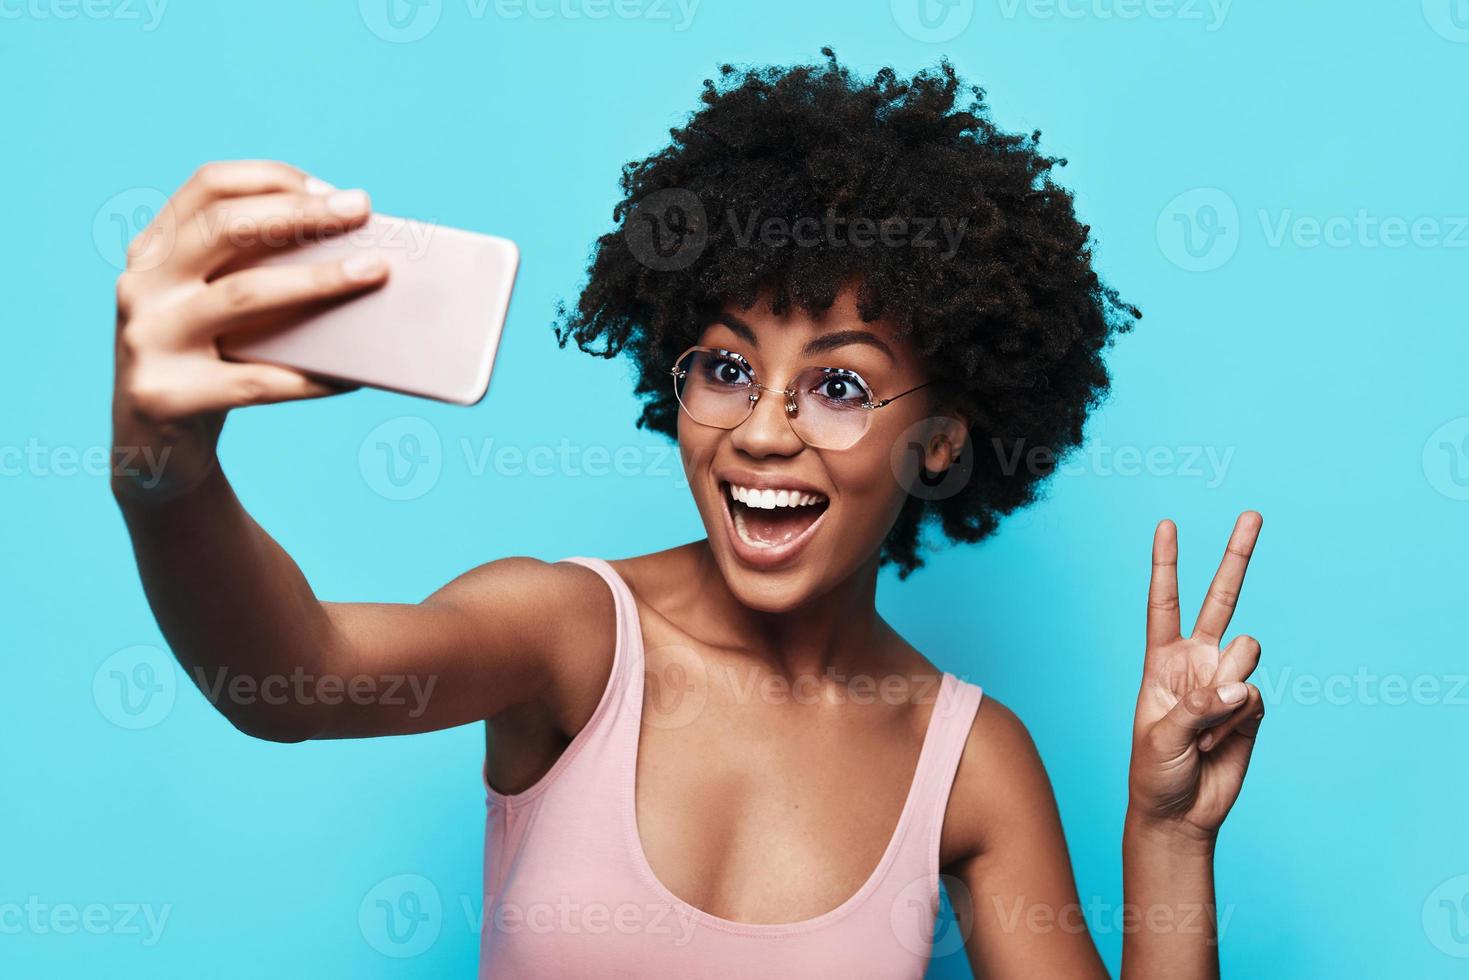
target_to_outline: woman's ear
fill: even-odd
[[[949,413],[932,417],[930,432],[925,442],[924,469],[931,473],[942,473],[959,461],[968,442],[969,421],[965,414],[956,410]]]

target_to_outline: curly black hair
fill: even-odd
[[[994,532],[1001,517],[1033,501],[1063,455],[1081,443],[1086,416],[1110,389],[1102,351],[1142,313],[1101,282],[1092,267],[1090,226],[1078,223],[1071,194],[1051,181],[1050,169],[1068,161],[1038,152],[1039,129],[1025,137],[995,127],[981,87],[962,84],[948,59],[905,80],[883,67],[869,82],[856,79],[827,46],[824,63],[783,68],[720,66],[720,81],[705,79],[700,107],[663,150],[623,166],[614,230],[598,238],[576,307],[558,304],[557,340],[606,358],[630,351],[644,408],[636,424],[676,438],[677,407],[667,370],[726,302],[745,308],[767,293],[777,316],[796,306],[812,314],[828,309],[844,286],[855,285],[858,313],[867,322],[882,318],[910,341],[950,405],[968,413],[972,470],[959,491],[937,500],[911,494],[881,548],[880,564],[896,563],[901,580],[918,567],[921,529],[935,520],[951,541],[975,542]],[[963,231],[953,248],[853,247],[857,219],[941,222]],[[771,217],[787,222],[852,221],[853,242],[819,241],[800,248],[789,239],[741,232]]]

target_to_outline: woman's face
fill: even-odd
[[[733,594],[751,608],[772,612],[790,610],[837,585],[875,555],[898,515],[921,464],[931,471],[945,470],[964,440],[964,419],[937,411],[933,388],[922,388],[866,414],[871,416],[865,434],[848,448],[836,450],[810,447],[791,425],[783,394],[763,390],[748,418],[730,430],[698,423],[684,409],[679,412],[678,435],[684,467],[714,555]],[[749,309],[726,308],[702,333],[697,344],[737,352],[750,364],[756,381],[771,388],[785,388],[805,367],[842,368],[859,374],[873,400],[889,398],[930,381],[908,343],[895,339],[890,324],[862,322],[850,288],[827,310],[815,317],[797,309],[776,318],[765,298]],[[747,380],[737,367],[720,367],[719,380]],[[853,398],[854,388],[840,385],[820,392]],[[775,492],[772,508],[766,490]]]

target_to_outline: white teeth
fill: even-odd
[[[730,495],[736,500],[754,508],[769,509],[806,506],[825,501],[825,496],[786,489],[777,490],[770,488],[760,489],[729,484]]]

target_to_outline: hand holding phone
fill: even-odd
[[[347,235],[370,224],[371,204],[364,191],[340,191],[283,162],[248,160],[205,164],[180,188],[128,248],[128,265],[117,280],[113,441],[121,462],[145,453],[167,461],[167,480],[146,490],[155,498],[192,485],[213,469],[217,438],[230,408],[330,396],[350,385],[375,384],[468,403],[483,394],[515,267],[509,248],[466,240],[448,228],[430,236],[424,250],[386,257]],[[448,313],[476,308],[460,291],[479,289],[478,335],[464,318],[418,347],[433,354],[427,360],[405,353]],[[390,296],[357,337],[349,336],[354,306]],[[114,490],[131,493],[121,464],[114,468]],[[410,283],[403,291],[387,292],[394,275]],[[414,297],[414,318],[405,318],[403,301]],[[453,301],[424,299],[435,292],[454,293]],[[472,338],[457,347],[442,335]],[[221,347],[234,350],[240,361],[223,358]],[[249,332],[235,349],[234,333]],[[268,244],[283,235],[293,245]],[[482,257],[499,248],[495,264]],[[395,357],[408,366],[397,372]]]
[[[367,385],[464,405],[476,404],[485,394],[506,317],[519,260],[518,247],[508,239],[374,213],[361,227],[294,247],[278,249],[260,257],[256,267],[288,267],[333,260],[362,261],[375,257],[389,266],[387,283],[372,293],[343,300],[333,298],[306,309],[261,320],[221,338],[220,349],[227,358],[275,363],[340,383]]]

